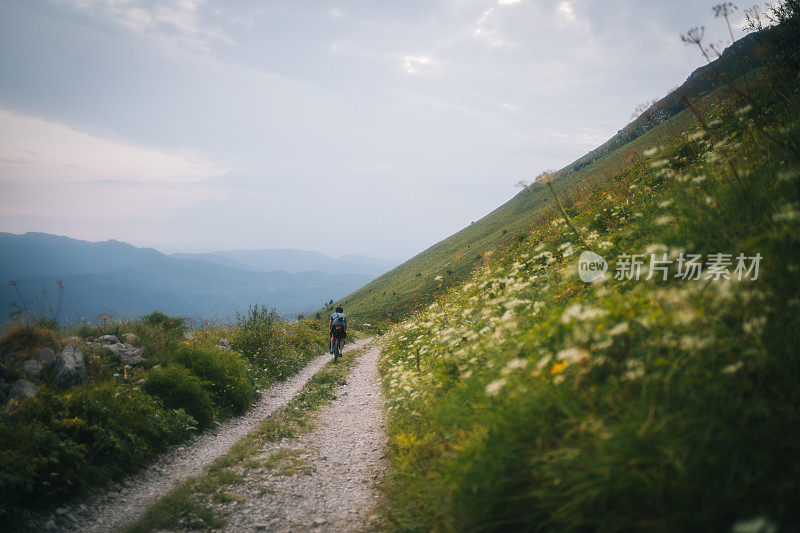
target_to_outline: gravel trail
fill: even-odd
[[[246,414],[222,424],[214,430],[202,434],[173,449],[151,466],[100,493],[90,496],[82,503],[77,502],[57,509],[54,515],[37,517],[29,522],[33,530],[102,532],[116,529],[134,520],[154,501],[188,477],[198,474],[204,466],[226,453],[233,443],[256,428],[263,419],[288,403],[315,373],[331,359],[332,355],[326,354],[314,359],[296,375],[271,387]],[[348,351],[368,344],[371,339],[363,339],[347,346]]]
[[[384,400],[377,366],[380,349],[374,346],[359,358],[345,385],[339,388],[336,399],[318,412],[316,428],[310,433],[268,445],[258,457],[269,466],[244,471],[247,477],[244,484],[226,489],[242,501],[216,505],[216,509],[226,517],[227,523],[222,531],[230,532],[251,531],[366,531],[382,529],[378,516],[374,512],[379,496],[378,491],[386,468]]]

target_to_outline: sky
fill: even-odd
[[[548,169],[560,169],[609,138],[627,123],[637,105],[665,95],[705,61],[679,37],[693,26],[706,26],[708,41],[729,44],[728,29],[712,13],[713,2],[698,0],[344,0],[333,2],[321,0],[2,0],[0,8],[0,231],[15,233],[40,231],[93,241],[115,239],[168,252],[272,248],[315,250],[335,256],[358,253],[393,259],[408,258],[492,211],[516,194],[515,184]],[[732,20],[736,37],[743,36],[743,13],[736,10]]]

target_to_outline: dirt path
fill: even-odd
[[[360,531],[380,529],[380,524],[372,513],[378,499],[378,491],[385,468],[385,430],[384,403],[377,366],[379,349],[375,346],[359,358],[345,385],[338,390],[336,399],[318,412],[316,428],[311,432],[294,439],[286,439],[269,446],[259,457],[269,467],[248,470],[246,483],[229,489],[243,501],[217,505],[216,509],[227,518],[227,524],[222,531]]]
[[[188,477],[199,473],[203,467],[222,455],[239,439],[256,428],[263,419],[289,402],[313,375],[332,358],[328,353],[314,359],[295,376],[270,388],[247,414],[220,425],[216,430],[205,433],[174,449],[157,462],[138,474],[128,477],[119,485],[110,487],[102,493],[90,497],[84,502],[58,508],[54,516],[42,516],[34,519],[32,525],[35,530],[100,532],[116,529],[138,517],[151,503]],[[368,343],[372,339],[364,339],[348,346],[347,350],[358,348]],[[65,526],[63,518],[68,522]]]

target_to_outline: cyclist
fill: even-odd
[[[334,338],[339,339],[339,348],[338,352],[341,353],[341,349],[344,347],[345,341],[344,342],[347,328],[347,319],[343,312],[343,308],[340,306],[335,308],[335,312],[331,314],[329,322],[331,335],[330,342],[330,353],[338,357],[338,353],[335,353],[334,344]]]

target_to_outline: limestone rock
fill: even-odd
[[[137,335],[133,333],[126,333],[123,335],[123,339],[126,344],[129,344],[133,345],[137,343],[139,339]]]
[[[133,366],[140,365],[144,361],[141,356],[143,349],[134,347],[131,344],[118,343],[114,344],[108,344],[104,346],[104,349],[109,352],[116,361],[124,364]]]
[[[39,360],[43,363],[44,367],[55,363],[56,355],[52,349],[46,348],[40,351],[38,355]]]
[[[9,399],[23,399],[36,396],[36,388],[35,384],[29,381],[23,379],[16,381],[10,391]]]
[[[96,340],[100,342],[107,344],[116,344],[120,342],[118,338],[119,337],[117,337],[113,335],[103,335]]]
[[[56,387],[67,388],[77,384],[84,383],[88,377],[88,373],[82,352],[78,350],[72,345],[68,345],[56,358],[56,370],[53,379],[53,383]]]
[[[38,377],[41,372],[43,368],[43,364],[37,359],[29,359],[24,362],[24,369],[27,376],[34,377]]]

